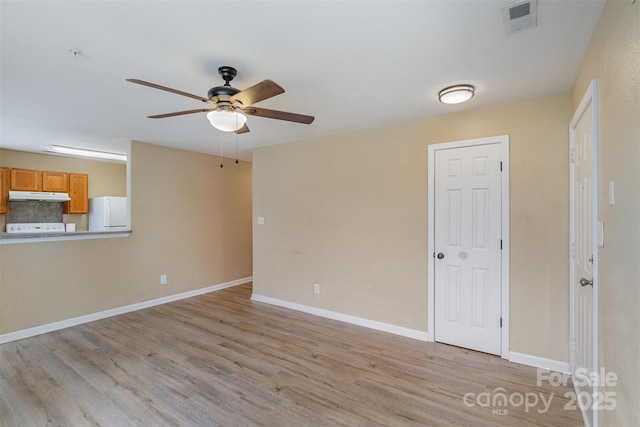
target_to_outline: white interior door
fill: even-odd
[[[597,384],[593,384],[589,379],[591,373],[598,372],[597,351],[597,271],[598,246],[597,207],[598,202],[597,185],[597,110],[594,100],[595,82],[585,96],[572,121],[570,132],[571,170],[571,300],[571,368],[575,386],[579,396],[585,393],[597,398]],[[597,426],[597,413],[590,407],[582,408],[586,426]]]
[[[501,355],[501,259],[502,231],[501,148],[499,143],[438,150],[435,154],[434,260],[435,268],[435,340],[441,342],[494,354]]]

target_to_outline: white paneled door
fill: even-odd
[[[501,354],[501,264],[502,227],[501,150],[500,144],[494,143],[439,150],[435,151],[435,197],[434,218],[435,241],[434,245],[435,289],[435,341],[442,342],[497,355]]]
[[[598,234],[597,211],[598,203],[597,180],[597,122],[596,85],[594,81],[585,95],[572,121],[570,129],[571,175],[571,268],[570,272],[571,318],[571,368],[575,387],[579,396],[593,396],[589,403],[598,401],[597,384],[590,380],[594,372],[598,372],[597,351],[598,346],[597,331],[597,290]],[[583,405],[582,409],[586,426],[596,426],[598,422],[594,405]]]

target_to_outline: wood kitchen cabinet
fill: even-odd
[[[55,172],[12,168],[10,176],[10,189],[16,191],[33,191],[56,192],[68,192],[69,186],[69,174],[65,172]]]
[[[42,171],[42,191],[47,192],[60,192],[67,193],[69,190],[69,174],[65,172],[56,172]]]
[[[88,214],[88,174],[44,171],[12,168],[3,168],[6,172],[8,178],[1,188],[3,192],[3,202],[6,206],[0,204],[0,213],[8,213],[8,190],[19,191],[33,191],[56,192],[68,193],[72,201],[64,202],[64,214]]]
[[[12,168],[10,174],[10,190],[15,191],[42,191],[42,171],[36,170],[20,169]]]
[[[9,210],[8,200],[9,186],[10,172],[9,168],[0,167],[0,214],[7,214]]]
[[[69,189],[68,191],[71,201],[64,203],[64,214],[88,214],[88,174],[69,173],[68,176]]]

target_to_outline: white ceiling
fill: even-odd
[[[249,116],[250,133],[238,136],[241,158],[250,159],[252,148],[374,126],[396,123],[504,102],[564,92],[571,88],[603,6],[603,0],[538,0],[538,27],[508,36],[503,28],[501,7],[513,1],[65,1],[0,1],[1,35],[0,147],[40,152],[52,143],[118,151],[132,139],[218,155],[222,138],[225,156],[235,157],[235,134],[222,134],[210,126],[204,113],[154,120],[146,115],[201,108],[202,104],[192,99],[127,82],[125,78],[137,78],[205,97],[209,88],[223,84],[217,73],[218,66],[231,65],[239,70],[232,85],[242,90],[269,77],[285,88],[285,93],[257,104],[261,107],[316,116],[314,124],[306,125]],[[450,107],[437,102],[437,90],[457,82],[476,85],[476,96],[466,104]],[[75,58],[68,49],[79,48],[83,53]]]

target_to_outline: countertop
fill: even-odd
[[[31,243],[51,241],[80,240],[107,238],[128,237],[132,230],[120,230],[118,231],[87,231],[44,233],[0,233],[0,244],[21,243]]]

